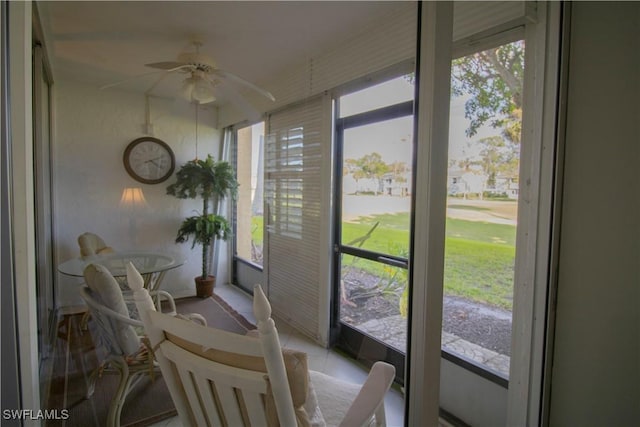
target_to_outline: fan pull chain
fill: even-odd
[[[199,103],[195,102],[195,122],[196,126],[195,131],[195,160],[198,160],[198,107]]]

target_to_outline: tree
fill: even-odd
[[[462,171],[466,172],[470,172],[474,167],[480,163],[477,159],[478,158],[472,158],[468,156],[465,157],[457,161],[458,166]]]
[[[500,174],[506,177],[517,177],[519,165],[519,144],[510,141],[500,136],[493,136],[480,139],[477,143],[482,147],[479,153],[481,159],[480,163],[484,172],[487,176],[487,185],[494,188],[496,184],[496,177]]]
[[[374,179],[378,181],[378,187],[375,191],[376,195],[381,187],[381,181],[383,177],[389,170],[389,166],[382,160],[382,156],[378,152],[374,152],[357,159],[346,159],[345,164],[349,173],[351,173],[356,182],[363,178],[370,179]]]
[[[406,162],[396,161],[388,165],[389,172],[393,175],[393,179],[397,182],[407,182],[406,176],[407,172],[410,172]]]
[[[471,120],[466,132],[469,137],[475,135],[480,127],[487,123],[496,128],[502,128],[504,137],[513,142],[520,143],[523,92],[524,54],[525,50],[524,41],[518,41],[453,60],[452,71],[452,96],[461,96],[466,94],[470,96],[465,105],[465,117]]]
[[[500,165],[503,159],[503,150],[506,145],[504,138],[497,136],[491,136],[493,137],[483,138],[477,142],[483,146],[480,152],[483,170],[487,177],[487,186],[491,187],[495,187],[496,183],[496,177]]]

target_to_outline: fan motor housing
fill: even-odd
[[[216,64],[210,56],[204,54],[191,52],[187,53],[180,54],[178,58],[178,62],[188,64],[193,66],[197,69],[205,72],[209,72],[216,68]]]

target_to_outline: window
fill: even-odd
[[[443,350],[471,362],[505,379],[509,377],[517,225],[518,221],[518,183],[519,176],[524,58],[524,41],[517,41],[456,59],[452,66],[452,93],[450,121],[444,285],[443,318]]]
[[[237,155],[236,172],[239,185],[236,203],[236,224],[235,239],[236,256],[246,261],[262,266],[263,262],[263,229],[264,151],[264,122],[237,129]]]

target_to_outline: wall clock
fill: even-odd
[[[175,157],[173,152],[169,145],[159,139],[151,137],[141,137],[133,141],[126,147],[123,158],[124,166],[131,177],[140,182],[148,184],[158,184],[168,179],[174,171],[175,165]]]

